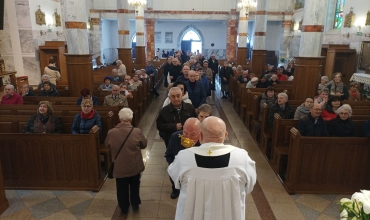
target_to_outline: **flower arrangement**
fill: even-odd
[[[339,203],[341,205],[340,212],[340,218],[343,220],[370,220],[370,191],[366,190],[361,190],[361,192],[357,192],[352,195],[351,199],[346,198],[342,198]]]

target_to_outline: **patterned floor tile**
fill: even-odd
[[[83,202],[92,199],[92,197],[88,192],[80,191],[73,191],[66,194],[62,195],[58,197],[61,202],[68,208]]]
[[[62,202],[57,198],[52,198],[54,199],[51,199],[33,206],[29,207],[30,212],[31,212],[36,219],[41,219],[66,209],[66,208]]]
[[[90,204],[91,204],[92,200],[93,199],[90,199],[75,205],[69,208],[69,210],[77,219],[81,219],[82,217],[85,213]]]
[[[306,206],[302,205],[298,203],[297,202],[297,206],[300,210],[304,216],[306,220],[313,220],[317,219],[320,215],[321,213],[317,211]]]
[[[70,211],[71,210],[66,209],[51,215],[47,217],[42,219],[43,220],[54,220],[58,219],[69,220],[75,220],[79,219],[75,217]]]
[[[318,195],[304,194],[299,197],[299,198],[295,200],[296,202],[306,206],[319,212],[323,212],[329,205],[331,202],[327,200],[317,196]]]
[[[19,211],[27,208],[26,206],[20,197],[14,197],[12,198],[8,198],[9,206],[9,208],[2,213],[1,217],[6,216]]]
[[[340,205],[336,202],[338,201],[335,201],[331,202],[329,206],[323,211],[323,213],[331,217],[336,218],[339,216],[340,212],[339,209],[340,211]]]
[[[34,191],[31,193],[25,194],[21,196],[20,197],[27,207],[29,207],[38,204],[56,197],[51,191],[46,191],[42,190],[44,191]]]

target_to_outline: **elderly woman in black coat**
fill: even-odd
[[[351,105],[345,104],[343,105],[337,109],[336,114],[337,112],[337,117],[334,119],[327,122],[327,127],[329,135],[329,136],[344,137],[352,137],[356,136],[354,123],[351,119],[352,113]]]
[[[37,114],[30,117],[24,127],[23,132],[24,133],[62,133],[62,125],[58,117],[54,115],[53,114],[53,109],[51,103],[47,101],[41,101],[39,104],[37,111]]]

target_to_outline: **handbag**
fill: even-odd
[[[110,179],[113,179],[114,178],[113,174],[114,168],[114,162],[112,162],[109,167],[108,173],[107,177]],[[122,144],[114,159],[115,161],[117,157],[125,143],[126,142],[134,127],[132,127],[132,128]]]

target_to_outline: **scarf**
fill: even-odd
[[[48,68],[55,71],[59,71],[59,68],[52,66],[47,66]]]
[[[82,111],[80,115],[81,117],[82,118],[86,120],[93,118],[95,114],[95,110],[92,110],[90,113],[86,114],[83,112]]]
[[[338,92],[341,92],[339,93],[343,94],[343,82],[339,82],[338,84],[334,83],[331,85],[330,94],[330,95],[334,95]]]
[[[55,125],[52,119],[49,114],[45,115],[45,116],[39,113],[38,112],[36,118],[35,116],[34,125],[34,133],[53,133],[55,130]]]
[[[302,104],[300,105],[302,106],[297,107],[297,110],[302,113],[307,114],[310,112],[310,109],[306,107],[305,107],[304,103]]]

